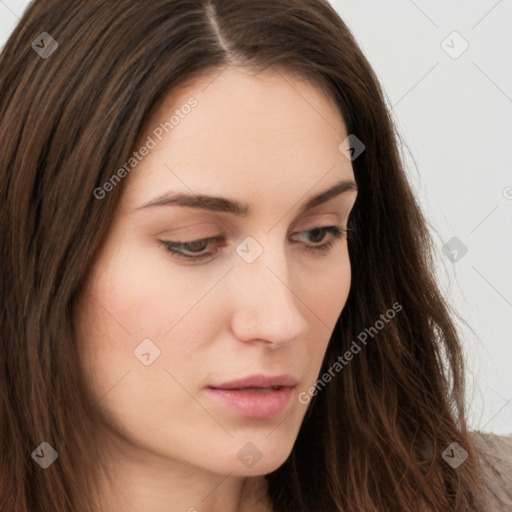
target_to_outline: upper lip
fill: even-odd
[[[222,389],[258,388],[283,387],[294,387],[298,381],[293,376],[289,375],[265,376],[267,375],[258,374],[260,375],[254,375],[220,384],[210,386],[211,388]]]

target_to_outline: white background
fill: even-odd
[[[407,145],[404,151],[410,178],[431,226],[438,254],[438,276],[447,299],[475,332],[476,336],[457,320],[468,361],[468,394],[471,428],[503,434],[512,434],[512,336],[511,332],[512,302],[512,0],[467,0],[463,3],[443,0],[358,0],[330,0],[350,28],[381,81],[401,135]],[[24,0],[0,0],[0,47],[4,44],[29,2]],[[456,236],[469,250],[454,263],[443,252],[443,245]],[[458,32],[469,46],[459,57],[464,41],[454,31]],[[34,38],[47,29],[42,26]]]

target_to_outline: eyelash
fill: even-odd
[[[332,225],[334,226],[329,226],[317,227],[306,231],[294,233],[293,234],[311,233],[315,231],[321,231],[332,234],[334,236],[329,241],[321,245],[314,246],[306,245],[304,249],[322,255],[326,253],[339,241],[351,238],[351,232],[352,230],[344,226]],[[188,255],[177,249],[193,244],[201,242],[208,242],[221,241],[223,237],[212,237],[185,242],[160,240],[166,250],[173,255],[191,261],[195,261],[204,259],[214,255],[216,253],[206,253],[198,255]]]

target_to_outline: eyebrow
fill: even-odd
[[[251,214],[251,209],[249,205],[238,201],[222,197],[188,193],[173,193],[167,192],[144,204],[135,210],[157,207],[170,206],[176,205],[177,206],[194,208],[217,212],[227,213],[241,217],[246,217]],[[358,191],[357,184],[351,180],[343,180],[326,190],[308,199],[301,207],[299,215],[343,193],[350,191]]]

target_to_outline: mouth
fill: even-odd
[[[205,392],[220,405],[240,416],[255,419],[268,419],[280,416],[288,410],[297,382],[296,378],[286,375],[271,377],[257,375],[246,378],[207,387]]]
[[[249,388],[262,389],[260,388],[267,389],[277,387],[295,387],[298,381],[292,375],[287,375],[267,376],[262,374],[258,374],[223,383],[209,386],[218,389],[245,389]]]
[[[250,392],[259,393],[266,393],[274,391],[281,389],[286,386],[271,386],[273,387],[268,387],[264,388],[256,387],[234,388],[231,389],[233,390]],[[218,389],[220,388],[215,388]]]

